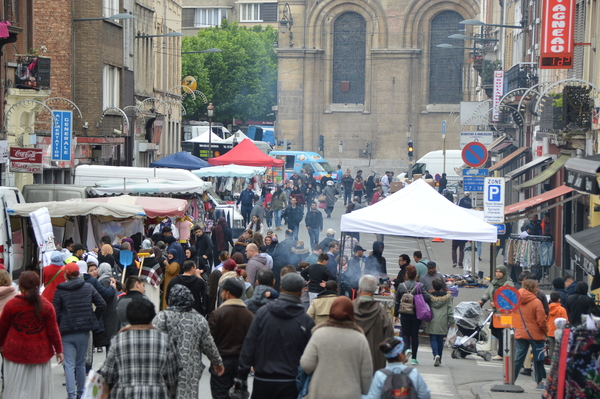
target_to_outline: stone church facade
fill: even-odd
[[[279,3],[280,16],[278,48],[279,65],[277,121],[277,136],[291,140],[293,150],[317,151],[318,135],[324,135],[324,154],[331,164],[341,161],[345,167],[369,165],[377,170],[391,168],[400,173],[408,168],[407,144],[410,137],[414,142],[414,160],[433,150],[442,150],[441,125],[443,120],[447,121],[446,149],[459,149],[459,102],[474,99],[476,82],[467,49],[448,49],[436,47],[442,43],[466,47],[465,42],[446,38],[465,29],[459,21],[476,18],[480,11],[478,3],[472,0],[457,1],[447,0],[291,0]],[[371,159],[364,153],[371,142]]]

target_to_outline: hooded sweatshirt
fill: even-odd
[[[548,333],[546,334],[550,337],[554,337],[555,331],[556,331],[555,320],[558,318],[563,318],[568,319],[567,313],[564,307],[559,303],[549,303],[549,312],[547,320]]]
[[[269,303],[258,310],[246,336],[239,360],[238,378],[246,380],[251,367],[255,368],[255,379],[265,379],[294,382],[296,377],[301,357],[311,336],[311,331],[315,324],[313,320],[306,314],[299,297],[283,292],[278,299]]]
[[[378,277],[383,274],[387,274],[386,259],[382,255],[384,248],[384,243],[380,241],[375,241],[373,244],[373,253],[366,258],[364,274],[368,274],[373,275]]]
[[[574,326],[578,325],[582,323],[581,318],[582,314],[589,314],[591,309],[595,307],[595,301],[587,295],[588,291],[588,285],[584,282],[577,282],[573,294],[567,298],[567,305],[566,309],[569,316],[569,322]]]
[[[546,339],[546,334],[548,329],[547,324],[547,318],[542,304],[535,294],[525,289],[522,288],[518,290],[521,297],[520,311],[525,325],[516,328],[515,335],[516,339],[534,340],[538,341]],[[525,327],[529,330],[529,334]]]
[[[378,370],[386,366],[386,360],[384,355],[379,349],[379,344],[389,337],[394,337],[394,332],[393,325],[388,313],[384,309],[379,302],[374,300],[369,296],[361,296],[353,302],[355,319],[356,324],[363,329],[371,350],[373,365],[373,370]]]
[[[246,271],[248,276],[248,282],[254,287],[256,284],[256,277],[259,270],[264,269],[269,269],[269,265],[267,263],[267,259],[258,254],[249,259],[246,267]]]
[[[266,304],[270,301],[277,299],[280,293],[273,288],[265,285],[257,285],[254,290],[253,295],[251,298],[245,301],[245,304],[250,311],[255,314],[262,306]],[[265,296],[266,292],[270,292],[269,298]]]
[[[430,301],[433,318],[427,327],[427,331],[429,334],[440,335],[446,335],[448,332],[448,326],[456,324],[454,323],[452,299],[451,294],[444,291],[437,291],[430,293]]]

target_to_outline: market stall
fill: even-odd
[[[127,194],[142,195],[161,195],[165,194],[174,195],[184,195],[201,194],[212,186],[209,182],[193,181],[191,182],[149,178],[150,179],[137,179],[133,180],[125,179],[112,179],[96,183],[94,186],[88,188],[88,192],[94,196],[106,196]]]
[[[284,163],[283,161],[271,157],[265,154],[249,139],[244,139],[235,147],[224,155],[217,157],[208,159],[209,164],[214,165],[228,165],[232,164],[248,166],[279,167],[283,167]]]

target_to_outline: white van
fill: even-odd
[[[444,157],[442,149],[435,151],[431,151],[419,159],[412,168],[413,177],[416,174],[423,174],[427,169],[433,177],[437,174],[441,175],[444,171]],[[461,168],[464,164],[462,157],[462,150],[446,150],[445,172],[449,181],[453,181],[458,180],[460,176],[456,173],[455,168]]]
[[[7,211],[16,204],[25,203],[24,197],[18,188],[14,187],[0,187],[0,206],[1,210],[0,215],[0,264],[3,264],[6,270],[13,276],[13,272],[22,268],[23,264],[23,254],[24,236],[22,226],[22,219],[19,217],[10,217]]]
[[[168,180],[179,181],[197,182],[203,180],[187,170],[167,168],[150,168],[138,167],[116,166],[92,165],[80,165],[75,170],[74,184],[82,186],[91,187],[97,183],[105,180],[124,179],[139,179],[156,178]]]

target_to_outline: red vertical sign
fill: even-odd
[[[540,64],[540,69],[571,69],[573,64],[574,35],[575,15],[575,0],[544,0],[543,5],[542,32]]]

